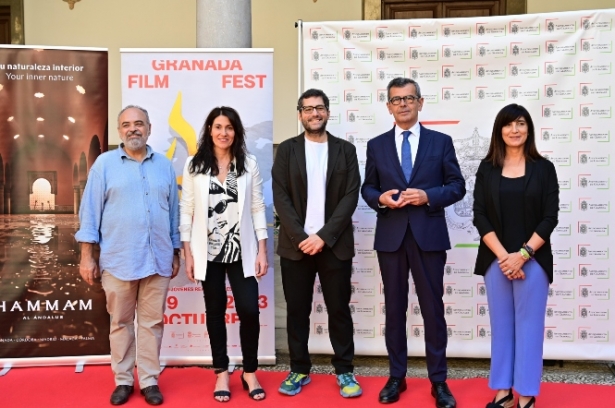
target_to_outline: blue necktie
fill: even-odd
[[[412,160],[411,149],[409,139],[411,132],[409,131],[402,131],[403,139],[401,149],[401,163],[403,172],[407,182],[409,182],[412,171]]]

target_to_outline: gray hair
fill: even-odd
[[[147,110],[137,105],[127,105],[120,111],[117,118],[118,125],[118,127],[120,123],[119,123],[121,115],[127,110],[133,108],[137,109],[141,111],[145,114],[146,120],[146,122],[149,126],[150,122],[149,115]]]
[[[391,80],[387,86],[387,99],[390,99],[390,88],[401,88],[407,86],[405,85],[411,84],[415,86],[417,97],[421,98],[421,92],[419,84],[415,80],[408,78],[398,77]]]

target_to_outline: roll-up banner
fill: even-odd
[[[122,105],[135,104],[148,109],[152,125],[152,134],[148,142],[154,150],[165,155],[173,162],[180,190],[183,170],[186,159],[194,154],[206,116],[215,107],[225,105],[237,110],[245,127],[248,152],[256,156],[263,181],[265,203],[267,207],[269,272],[259,283],[260,294],[259,299],[261,330],[259,348],[259,363],[275,364],[275,334],[273,258],[273,208],[271,172],[273,157],[273,49],[121,49]],[[160,359],[167,364],[212,364],[211,351],[206,325],[206,316],[202,288],[188,280],[183,269],[171,283],[168,294],[165,317],[165,330]],[[239,321],[232,292],[227,283],[227,324],[229,357],[232,364],[241,364],[241,351],[239,337]]]
[[[449,338],[448,356],[487,358],[490,354],[489,314],[483,277],[473,275],[479,235],[471,221],[475,173],[488,148],[496,112],[513,102],[525,106],[533,117],[539,151],[556,165],[560,187],[559,224],[551,237],[554,256],[554,283],[550,286],[546,316],[544,357],[550,359],[615,360],[615,320],[610,318],[615,293],[615,277],[611,277],[610,227],[615,221],[611,208],[611,156],[613,152],[615,61],[613,57],[615,9],[512,16],[372,21],[317,22],[303,23],[303,89],[316,88],[324,89],[331,101],[330,132],[355,144],[363,173],[367,140],[392,129],[393,119],[386,107],[388,81],[398,76],[418,80],[425,102],[419,119],[425,126],[452,135],[468,191],[464,199],[445,210],[453,247],[449,252],[444,275],[444,299]],[[360,354],[387,355],[384,340],[384,301],[378,264],[373,246],[376,216],[361,199],[353,217],[356,251],[353,265],[351,310],[354,318],[356,351]],[[315,287],[310,346],[312,351],[331,353],[325,307],[318,282]],[[407,332],[410,355],[424,356],[423,321],[414,288],[410,289]]]
[[[79,227],[78,208],[89,170],[97,156],[107,150],[108,96],[108,58],[106,49],[83,49],[37,46],[1,46],[0,51],[0,355],[0,366],[60,365],[78,363],[100,363],[109,361],[109,317],[106,310],[104,293],[100,283],[90,286],[81,280],[79,272],[79,251],[74,236]]]

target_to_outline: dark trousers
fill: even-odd
[[[287,305],[287,329],[291,371],[303,374],[309,374],[311,367],[311,362],[308,345],[314,286],[316,274],[318,274],[328,315],[329,336],[334,352],[331,362],[337,374],[353,372],[352,362],[354,355],[353,324],[349,306],[351,295],[351,270],[352,260],[339,260],[329,248],[325,247],[321,252],[312,256],[305,255],[299,262],[282,257],[281,262],[282,281],[285,298]]]
[[[425,351],[429,378],[432,382],[445,381],[447,373],[446,355],[447,337],[447,327],[444,315],[443,292],[443,277],[446,260],[446,251],[422,251],[416,243],[410,227],[408,227],[400,248],[394,252],[377,252],[383,283],[385,302],[385,339],[390,362],[390,375],[396,377],[405,377],[407,370],[407,338],[406,331],[409,285],[409,269],[412,274],[424,323]]]
[[[219,369],[228,368],[229,362],[227,351],[227,336],[225,316],[227,305],[227,293],[225,279],[227,274],[233,294],[234,303],[240,322],[239,330],[244,372],[256,372],[258,365],[258,348],[260,329],[258,299],[258,283],[255,277],[244,277],[242,261],[230,263],[207,262],[206,279],[202,282],[206,311],[206,321],[212,353],[213,367]]]

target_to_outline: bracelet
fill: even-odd
[[[530,246],[526,243],[523,244],[523,249],[525,249],[529,255],[530,258],[534,258],[535,256],[535,250]]]
[[[530,256],[528,252],[525,248],[521,248],[519,251],[519,252],[525,261],[529,260],[530,258]]]

